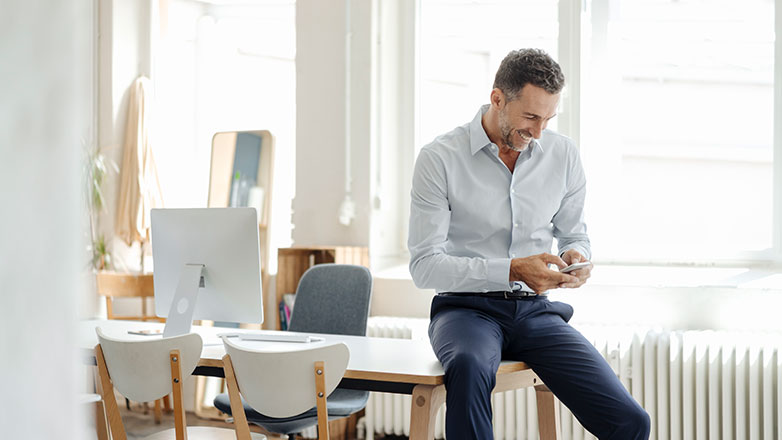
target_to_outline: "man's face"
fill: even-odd
[[[556,110],[559,100],[559,94],[550,94],[543,89],[528,83],[522,89],[516,98],[509,102],[506,96],[500,104],[499,118],[499,127],[503,142],[505,146],[519,152],[524,150],[529,144],[533,138],[539,139],[549,120],[556,116]]]

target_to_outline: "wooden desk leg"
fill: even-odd
[[[444,385],[416,385],[413,390],[411,412],[410,440],[434,440],[434,420],[437,412],[445,400],[445,389]]]
[[[557,410],[557,400],[551,391],[544,385],[535,386],[539,427],[540,440],[557,440],[561,439],[561,428],[559,414]]]

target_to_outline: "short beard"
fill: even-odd
[[[513,142],[513,138],[514,130],[509,126],[503,112],[501,113],[499,119],[501,136],[504,144],[507,148],[515,152],[523,152],[527,146],[520,148],[515,146]]]
[[[512,134],[503,134],[503,141],[506,147],[511,150],[515,152],[522,152],[526,149],[526,145],[524,148],[520,148],[515,146],[512,141]]]

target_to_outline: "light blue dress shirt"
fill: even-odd
[[[578,151],[571,139],[546,129],[539,140],[533,140],[517,159],[512,173],[499,157],[499,147],[491,142],[482,125],[482,116],[490,106],[484,105],[471,122],[438,137],[420,151],[413,176],[408,246],[411,256],[409,268],[415,284],[420,288],[432,288],[439,292],[479,292],[517,290],[532,290],[522,283],[509,283],[511,259],[552,251],[553,238],[557,238],[559,255],[570,249],[575,249],[585,257],[591,259],[590,245],[584,220],[585,178]]]

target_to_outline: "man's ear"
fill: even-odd
[[[498,88],[493,88],[490,95],[490,100],[491,106],[496,108],[497,110],[501,110],[505,104],[505,96],[503,92]]]

